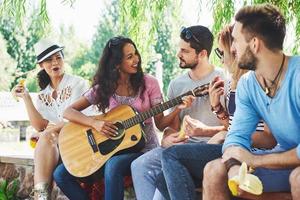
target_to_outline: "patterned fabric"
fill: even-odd
[[[82,95],[88,90],[88,86],[87,82],[83,79],[79,77],[71,75],[65,74],[64,75],[56,91],[53,88],[49,85],[43,90],[39,92],[36,104],[36,108],[41,115],[51,123],[55,124],[63,120],[63,113],[66,108],[74,102]],[[93,110],[89,109],[84,112],[87,114],[91,113]],[[52,98],[55,93],[56,92],[57,99]]]
[[[229,131],[232,123],[232,122],[235,110],[235,94],[236,92],[230,88],[229,89],[226,95],[226,102],[228,102],[226,106],[227,106],[227,110],[229,115],[229,125],[228,129]],[[264,123],[261,119],[257,125],[256,131],[264,131]]]
[[[109,100],[109,110],[120,105],[125,104],[129,105],[139,112],[146,111],[155,105],[163,101],[162,94],[159,85],[158,81],[153,77],[149,75],[144,75],[145,85],[145,90],[143,94],[141,94],[141,90],[135,97],[121,96],[114,94]],[[143,152],[151,150],[159,145],[158,141],[154,127],[152,118],[145,120],[143,129],[146,136],[146,147],[142,150]],[[96,88],[90,88],[84,95],[89,102],[94,105],[96,104]]]

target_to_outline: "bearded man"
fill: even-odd
[[[224,126],[221,126],[219,121],[211,111],[209,98],[196,98],[189,107],[182,109],[181,105],[173,109],[169,115],[174,116],[173,120],[165,130],[161,144],[162,147],[158,147],[144,154],[135,160],[131,165],[134,187],[137,199],[145,200],[160,199],[164,199],[157,189],[157,184],[164,181],[161,162],[161,158],[163,150],[168,147],[189,142],[206,142],[219,131],[224,130]],[[212,65],[209,61],[209,56],[211,52],[213,43],[213,35],[207,27],[198,25],[185,28],[182,28],[180,35],[179,50],[177,55],[180,61],[179,67],[183,69],[188,69],[188,72],[178,77],[170,82],[168,90],[168,98],[172,99],[198,86],[209,83],[214,77],[219,76],[224,80],[224,74],[223,70]],[[185,131],[189,137],[180,137],[179,132],[180,126],[185,115],[189,115],[184,119],[187,125]]]
[[[230,193],[227,184],[227,179],[237,175],[242,161],[255,170],[254,173],[261,181],[263,186],[263,192],[290,192],[289,176],[295,167],[300,165],[300,62],[300,57],[296,56],[287,56],[283,51],[283,44],[286,32],[285,19],[277,7],[269,4],[260,4],[262,5],[246,6],[239,10],[235,17],[235,23],[232,34],[233,42],[231,49],[235,54],[240,68],[252,70],[241,78],[237,86],[236,99],[236,109],[231,128],[228,133],[223,148],[223,154],[222,158],[209,162],[204,169],[203,192],[204,190],[203,200],[226,200],[230,199]],[[278,144],[271,152],[266,151],[266,153],[258,155],[250,152],[251,144],[251,136],[255,129],[260,118],[266,123],[272,133]],[[299,200],[299,196],[294,198]]]

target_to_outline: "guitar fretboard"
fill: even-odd
[[[182,99],[182,97],[189,95],[193,95],[192,91],[190,91],[177,97],[173,99],[163,103],[157,105],[147,111],[140,113],[135,116],[128,119],[122,122],[123,125],[125,129],[127,129],[137,124],[142,122],[151,117],[163,112],[164,111],[179,104],[183,102]]]

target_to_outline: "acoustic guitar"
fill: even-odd
[[[143,135],[142,126],[143,121],[183,102],[181,97],[192,95],[196,97],[200,97],[208,95],[208,88],[209,84],[204,84],[173,99],[163,103],[156,105],[147,111],[139,113],[134,110],[133,108],[128,105],[121,105],[116,107],[105,114],[94,116],[95,119],[101,120],[112,121],[118,128],[118,133],[116,137],[109,138],[90,127],[80,124],[69,122],[63,127],[59,135],[59,139],[58,141],[60,154],[63,162],[67,170],[73,175],[80,178],[88,177],[98,171],[110,157],[117,154],[129,152],[139,152],[145,145],[145,139]]]

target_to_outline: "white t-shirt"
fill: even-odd
[[[81,97],[89,88],[87,81],[80,77],[68,74],[64,74],[63,78],[59,84],[57,91],[57,97],[55,100],[52,96],[54,89],[49,85],[43,90],[39,92],[36,104],[36,108],[43,118],[47,120],[51,123],[57,123],[63,120],[63,113],[66,108]]]

